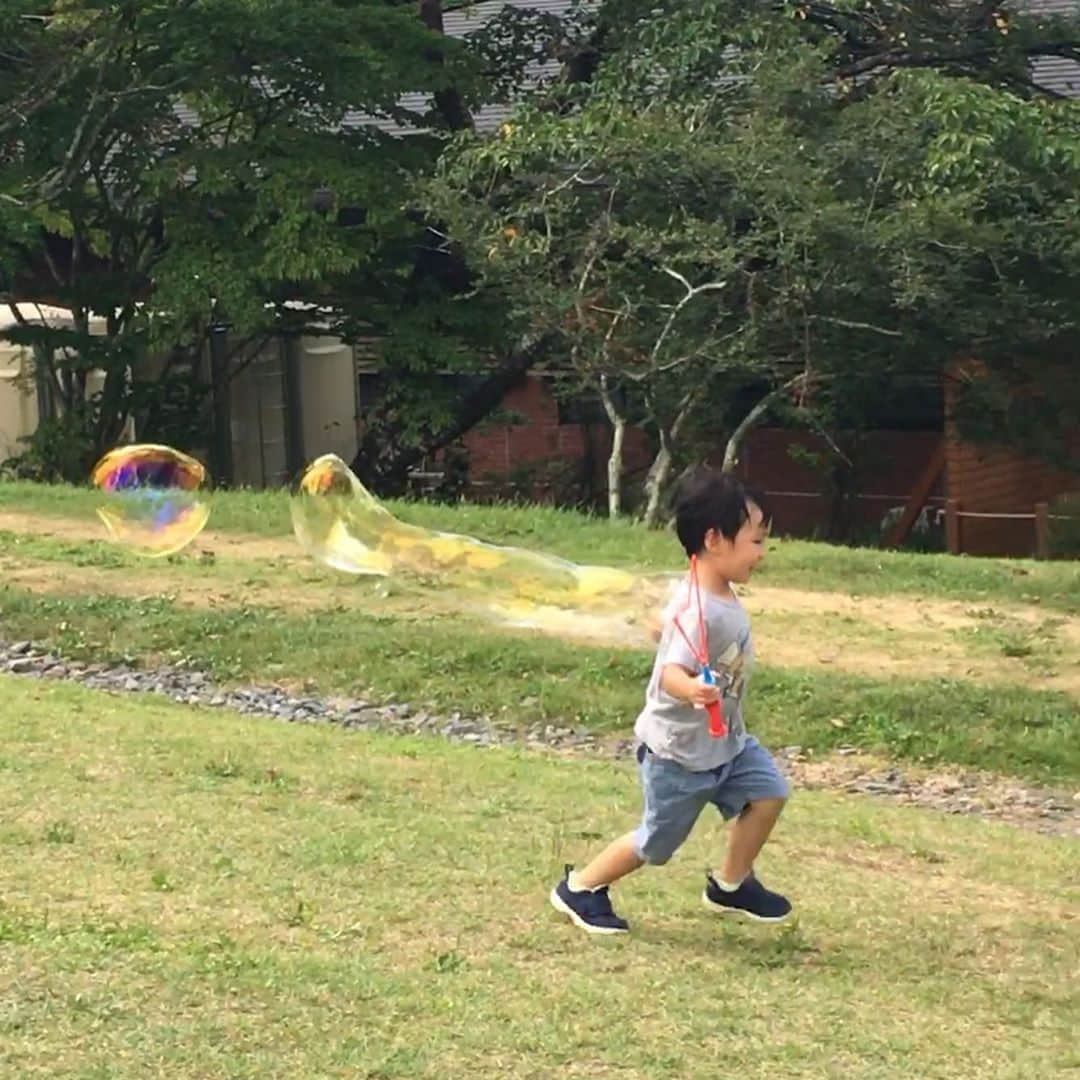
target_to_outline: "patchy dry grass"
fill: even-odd
[[[671,866],[639,875],[620,888],[619,903],[637,931],[623,942],[589,942],[546,907],[546,890],[565,860],[578,860],[635,818],[637,798],[631,767],[302,727],[8,678],[0,682],[0,1069],[10,1076],[133,1077],[713,1077],[717,1075],[910,1078],[1058,1076],[1079,1065],[1072,1029],[1076,1013],[1075,959],[1080,945],[1075,842],[822,793],[797,794],[761,864],[763,876],[793,894],[799,923],[778,933],[716,923],[700,906],[701,868],[719,857],[719,832],[706,822]]]
[[[600,730],[629,729],[651,664],[648,649],[584,644],[493,628],[451,592],[408,581],[387,582],[334,574],[313,566],[284,541],[234,535],[199,544],[180,556],[152,563],[96,539],[88,522],[1,515],[0,607],[7,633],[45,641],[68,656],[147,662],[184,659],[224,680],[275,681],[498,716],[508,721],[566,721]],[[823,750],[846,744],[911,760],[950,762],[1068,782],[1080,776],[1077,703],[1080,698],[1080,619],[1037,607],[973,605],[919,596],[861,597],[755,584],[746,593],[763,665],[752,696],[753,726],[769,740]]]
[[[0,585],[0,610],[8,635],[47,641],[62,655],[87,660],[184,663],[209,672],[220,682],[276,682],[324,693],[340,693],[489,716],[510,724],[541,720],[582,725],[595,731],[630,731],[652,663],[649,652],[573,644],[535,635],[502,633],[462,616],[359,614],[346,608],[296,612],[241,603],[195,609],[158,594],[132,598],[98,593],[68,598]],[[825,751],[844,744],[924,763],[955,763],[1055,782],[1074,782],[1080,775],[1076,700],[1066,694],[946,679],[872,678],[763,664],[755,677],[748,714],[752,728],[770,743]]]
[[[771,586],[866,596],[899,595],[958,600],[964,603],[1033,604],[1080,616],[1080,562],[1040,562],[1022,559],[980,559],[835,546],[815,542],[785,539],[772,542],[770,556],[760,573],[760,581]],[[544,550],[578,562],[656,570],[678,569],[682,564],[678,547],[669,533],[648,530],[626,520],[614,521],[548,507],[453,505],[389,501],[388,508],[403,519],[424,527],[469,534],[489,541]],[[205,543],[215,547],[252,544],[256,537],[285,544],[282,550],[294,552],[286,491],[238,491],[213,493],[211,524]],[[83,536],[94,534],[94,492],[83,488],[7,482],[0,484],[0,528],[18,528],[43,518],[82,524]]]
[[[1066,692],[1080,700],[1080,619],[1031,607],[975,607],[955,602],[902,596],[860,597],[758,585],[756,581],[743,596],[754,619],[759,652],[775,667],[839,671],[858,676],[924,679],[934,678],[1031,687]],[[62,596],[160,596],[195,608],[278,607],[296,613],[331,609],[352,610],[365,617],[458,618],[476,599],[404,579],[388,583],[326,571],[275,542],[253,540],[251,546],[230,542],[151,564],[98,539],[87,539],[80,523],[65,523],[59,534],[34,530],[23,520],[24,532],[0,531],[0,568],[8,585]],[[989,631],[1003,625],[1008,634],[999,647],[988,646]],[[586,637],[591,625],[567,621],[564,630]],[[625,646],[628,641],[614,638],[605,643]]]

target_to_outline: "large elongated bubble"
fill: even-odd
[[[99,494],[98,514],[113,541],[142,555],[159,558],[180,551],[198,536],[208,520],[210,509],[206,496],[209,484],[205,468],[195,459],[168,446],[153,444],[134,444],[116,448],[103,456],[92,472],[91,481]]]
[[[561,632],[607,637],[638,637],[647,617],[664,599],[674,580],[666,575],[643,577],[624,570],[599,566],[579,565],[559,557],[525,549],[491,544],[465,535],[429,530],[399,521],[371,495],[342,460],[331,453],[315,460],[298,481],[290,504],[295,535],[306,552],[322,565],[353,574],[404,575],[435,580],[473,599],[508,622]]]

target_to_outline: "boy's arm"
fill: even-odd
[[[668,663],[661,668],[660,687],[669,695],[698,707],[704,707],[721,699],[718,686],[705,684],[701,677],[680,664]]]

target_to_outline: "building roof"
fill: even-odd
[[[464,39],[481,29],[506,8],[515,8],[555,17],[565,17],[579,6],[577,0],[478,0],[444,13],[444,29],[448,36]],[[1051,57],[1037,59],[1032,66],[1036,82],[1047,90],[1063,96],[1080,97],[1080,63],[1066,58]],[[507,120],[513,108],[512,102],[482,105],[473,116],[476,129],[481,132],[494,132]],[[372,117],[359,111],[347,113],[345,121],[347,127],[373,126],[393,135],[404,135],[415,129],[406,128],[392,120]],[[1033,12],[1080,16],[1080,0],[1026,0],[1025,6]],[[542,80],[554,77],[559,71],[559,61],[552,60],[528,67],[523,89],[530,89]],[[432,104],[430,96],[423,93],[403,94],[400,105],[418,114],[428,111]],[[194,112],[185,103],[177,103],[177,113],[183,121],[195,122]]]
[[[575,0],[479,0],[458,9],[446,11],[443,20],[446,36],[463,39],[478,31],[506,8],[515,8],[563,18],[576,6]],[[374,127],[392,135],[406,135],[417,129],[405,127],[392,120],[371,116],[360,111],[346,113],[344,127]],[[509,102],[482,106],[474,115],[474,122],[478,131],[489,132],[497,130],[507,119],[513,107]],[[541,80],[556,75],[560,69],[557,60],[531,66],[527,70],[524,88],[532,88]],[[400,100],[400,106],[418,114],[426,113],[432,106],[431,96],[425,93],[406,93]],[[197,120],[195,112],[188,104],[181,101],[176,104],[176,113],[182,122],[192,124]]]
[[[1080,98],[1080,63],[1070,59],[1053,57],[1037,59],[1033,65],[1033,77],[1038,84],[1050,92],[1063,96]],[[1057,14],[1067,16],[1080,16],[1080,0],[1027,0],[1027,8],[1034,12],[1045,14]]]
[[[480,30],[507,8],[514,8],[560,18],[567,16],[576,5],[574,0],[480,0],[458,9],[446,11],[443,18],[444,32],[450,37],[464,39]],[[474,114],[473,121],[478,132],[495,132],[508,118],[513,108],[513,103],[497,103],[481,106]],[[540,81],[554,77],[560,70],[559,61],[529,65],[522,89],[527,90],[536,86]],[[400,103],[405,107],[420,114],[431,108],[431,99],[427,94],[405,94]],[[374,121],[375,126],[392,133],[404,133],[403,129],[389,121]],[[350,113],[345,122],[358,125],[372,123],[370,119],[359,113]]]
[[[10,329],[25,322],[29,324],[57,328],[71,328],[74,324],[74,315],[69,309],[50,305],[31,302],[23,302],[14,304],[4,303],[0,305],[0,333]],[[90,317],[89,324],[91,333],[103,331],[105,319],[95,315]],[[17,309],[19,317],[14,314],[12,308]]]

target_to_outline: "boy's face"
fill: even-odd
[[[706,550],[710,559],[727,580],[737,583],[745,583],[765,556],[769,527],[765,524],[762,510],[751,501],[747,506],[749,516],[733,540],[728,539],[715,530],[710,530],[705,539]]]

